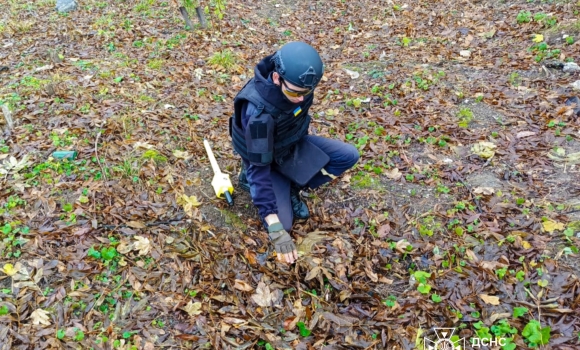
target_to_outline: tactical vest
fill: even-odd
[[[310,122],[310,117],[308,111],[313,101],[313,94],[306,96],[304,101],[292,110],[282,110],[273,105],[263,98],[255,88],[254,79],[251,79],[237,95],[234,100],[234,115],[230,117],[229,130],[230,136],[232,140],[234,150],[244,158],[255,164],[267,165],[274,161],[279,164],[283,163],[285,157],[289,155],[294,145],[302,138],[307,135]],[[247,140],[244,132],[242,129],[242,122],[243,106],[247,100],[257,107],[257,112],[250,119],[260,118],[262,114],[269,114],[274,120],[273,148],[266,153],[258,154],[248,151],[248,143],[253,141]]]

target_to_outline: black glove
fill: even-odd
[[[273,224],[268,227],[269,236],[276,250],[277,254],[286,254],[292,252],[297,249],[291,237],[285,229],[284,229],[282,224],[278,222]]]

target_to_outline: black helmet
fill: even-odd
[[[276,72],[285,80],[299,87],[304,88],[314,89],[319,82],[323,75],[323,64],[319,54],[313,47],[306,43],[302,42],[290,42],[281,47],[275,54],[272,59],[274,61]]]

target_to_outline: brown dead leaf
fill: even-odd
[[[117,245],[116,250],[121,254],[126,254],[130,252],[133,248],[133,244],[129,242],[129,241],[125,239],[121,239],[119,244]]]
[[[319,275],[321,271],[321,267],[320,266],[316,266],[316,267],[309,271],[305,278],[305,281],[308,281],[314,278],[315,278]]]
[[[378,276],[372,269],[371,262],[367,260],[365,262],[365,269],[364,269],[368,277],[374,282],[378,282]]]
[[[399,180],[402,176],[402,172],[401,174],[398,168],[394,168],[389,171],[386,172],[386,176],[391,179],[395,180]]]
[[[516,138],[523,138],[531,136],[536,135],[536,132],[528,131],[521,131],[516,134]]]
[[[238,289],[239,290],[248,292],[254,290],[254,288],[250,285],[244,281],[237,279],[235,281],[234,288]]]
[[[396,244],[396,247],[395,247],[397,251],[404,254],[404,253],[408,253],[407,249],[407,245],[408,246],[412,245],[405,239],[401,239],[403,240],[399,240]]]
[[[189,316],[193,317],[197,315],[201,314],[202,310],[201,311],[202,304],[199,302],[195,302],[195,303],[190,300],[182,309],[182,310],[186,311],[189,315]]]
[[[30,316],[34,325],[40,325],[40,324],[49,326],[51,324],[48,312],[44,310],[39,308],[32,312]]]
[[[278,289],[271,291],[269,287],[262,282],[260,282],[256,289],[256,293],[252,295],[251,299],[257,304],[262,307],[269,307],[279,305],[283,297],[283,292]]]
[[[134,242],[134,249],[139,251],[138,256],[143,256],[148,254],[151,248],[151,245],[149,239],[142,236],[134,236],[136,242]]]
[[[138,229],[142,229],[146,228],[146,225],[143,223],[139,221],[130,221],[126,223],[126,225],[132,228]]]
[[[511,317],[513,315],[510,313],[494,313],[490,316],[489,321],[492,324],[497,320]]]
[[[477,187],[473,189],[473,191],[475,194],[492,195],[495,191],[495,189],[491,187]]]
[[[499,305],[500,303],[499,297],[487,295],[485,294],[479,294],[480,298],[486,303],[492,305]]]
[[[385,225],[380,226],[378,230],[376,231],[380,239],[384,238],[389,234],[391,229],[389,224],[385,224]]]

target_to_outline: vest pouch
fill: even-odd
[[[294,147],[290,154],[284,158],[282,164],[275,162],[273,164],[273,169],[300,186],[305,186],[330,160],[329,156],[318,147],[308,141],[303,137]]]

